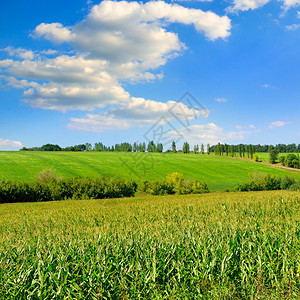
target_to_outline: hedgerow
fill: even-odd
[[[57,180],[53,179],[45,182],[41,182],[37,181],[33,182],[11,181],[4,180],[0,181],[0,203],[27,202],[53,201],[55,200],[72,199],[76,200],[81,199],[93,199],[114,198],[129,197],[134,196],[138,185],[133,181],[128,181],[116,179],[109,179],[100,177],[95,179],[87,178],[74,178]]]
[[[250,178],[249,182],[241,184],[238,184],[234,189],[234,191],[254,191],[275,190],[299,190],[300,188],[300,182],[295,180],[294,178],[287,176],[281,177],[277,177],[273,175],[267,174],[253,173],[255,174],[250,174]]]

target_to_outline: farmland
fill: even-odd
[[[300,173],[279,169],[266,165],[249,161],[211,155],[180,154],[166,153],[133,153],[111,152],[6,152],[0,152],[0,178],[30,181],[34,180],[36,175],[44,169],[48,167],[52,168],[60,175],[66,178],[79,176],[84,177],[93,177],[101,176],[135,180],[138,182],[145,180],[157,180],[165,178],[166,175],[175,172],[182,173],[186,179],[195,179],[206,182],[211,191],[222,190],[236,186],[239,183],[247,182],[249,173],[260,173],[273,174],[277,176],[288,175],[300,180]]]
[[[30,298],[57,299],[159,298],[248,299],[300,299],[300,201],[299,192],[273,191],[274,192],[216,193],[197,195],[152,197],[100,200],[5,204],[0,205],[0,299]]]

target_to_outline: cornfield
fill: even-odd
[[[183,299],[300,299],[300,192],[274,191],[272,192],[220,193],[196,195],[132,198],[121,199],[8,204],[0,204],[0,299]]]

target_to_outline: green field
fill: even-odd
[[[36,175],[45,168],[49,167],[53,169],[60,175],[64,177],[86,176],[93,177],[102,176],[136,180],[136,181],[164,179],[167,174],[174,172],[183,173],[186,179],[195,179],[206,182],[211,191],[223,190],[248,181],[248,176],[250,172],[273,174],[279,176],[290,175],[300,180],[300,172],[294,172],[279,169],[266,165],[249,161],[211,155],[180,154],[154,153],[153,154],[143,153],[101,152],[42,152],[0,152],[0,178],[13,179],[28,181],[34,180]]]
[[[218,193],[197,195],[133,198],[122,199],[6,204],[0,205],[0,299],[168,299],[300,299],[300,192],[273,191],[272,192]]]
[[[260,160],[264,162],[268,162],[269,160],[269,153],[257,153]],[[286,156],[291,153],[279,153],[279,157],[282,156]],[[292,154],[298,155],[298,153],[294,153]]]

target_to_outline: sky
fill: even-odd
[[[0,4],[0,150],[17,150],[23,147],[40,146],[47,143],[58,144],[63,147],[77,144],[101,142],[108,146],[123,142],[148,142],[163,143],[165,151],[169,148],[173,139],[180,145],[186,140],[192,145],[204,143],[255,144],[300,143],[300,0],[245,0],[151,1],[137,2],[133,1],[49,0],[3,0]]]

